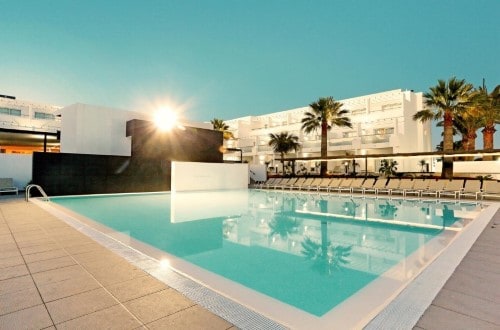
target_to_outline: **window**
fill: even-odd
[[[21,110],[17,109],[6,108],[0,107],[0,114],[5,114],[13,116],[21,116]]]
[[[55,119],[55,115],[41,112],[35,112],[35,114],[34,118],[37,119],[46,119],[53,120]]]

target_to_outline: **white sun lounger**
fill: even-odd
[[[492,180],[484,180],[482,186],[481,199],[484,199],[484,197],[500,197],[500,182]]]
[[[390,179],[386,186],[383,188],[377,189],[376,193],[378,194],[382,193],[386,193],[389,195],[391,195],[393,190],[398,189],[400,184],[400,182],[401,180],[393,178],[391,179]]]
[[[413,181],[415,182],[414,183],[412,188],[405,191],[405,196],[409,194],[414,194],[418,197],[420,197],[422,192],[427,190],[428,189],[430,180],[418,179]]]
[[[442,191],[444,189],[447,180],[431,180],[429,183],[428,189],[424,191],[421,192],[421,197],[429,195],[434,195],[432,196],[437,197],[440,191]]]
[[[320,187],[322,182],[329,179],[323,178],[314,178],[313,182],[311,183],[307,189],[310,190],[319,190]]]
[[[0,178],[0,193],[9,192],[15,192],[17,196],[18,192],[18,188],[14,186],[13,179],[11,178]]]
[[[368,192],[372,192],[376,194],[377,194],[379,189],[383,189],[385,188],[387,183],[387,179],[385,177],[383,178],[378,178],[375,183],[371,188],[366,188],[364,191],[365,195]]]
[[[364,180],[361,186],[357,187],[352,186],[352,192],[360,192],[363,194],[364,194],[366,189],[368,189],[372,188],[375,182],[375,179],[373,178],[368,178]]]
[[[410,179],[401,179],[398,187],[393,189],[391,189],[390,194],[395,194],[399,193],[403,195],[404,196],[406,196],[406,192],[411,189],[413,189],[414,183],[414,181]]]
[[[445,196],[452,196],[456,199],[457,198],[459,193],[463,190],[464,180],[457,180],[453,179],[449,181],[448,180],[444,188],[440,191],[438,191],[438,198],[440,198],[444,195]]]
[[[459,192],[458,197],[459,199],[463,197],[472,196],[474,196],[477,201],[478,197],[482,194],[481,188],[481,184],[480,180],[470,179],[468,179],[465,183],[464,188]]]

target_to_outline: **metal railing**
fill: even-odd
[[[50,201],[50,199],[45,192],[41,186],[35,184],[31,184],[27,186],[25,192],[25,200],[28,201],[29,201],[30,195],[30,190],[33,188],[37,188],[37,190],[41,193],[43,202],[44,201]]]

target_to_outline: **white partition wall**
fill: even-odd
[[[0,154],[0,178],[12,178],[16,187],[22,189],[31,181],[32,175],[32,155],[22,154]]]
[[[172,162],[171,183],[171,188],[172,192],[179,191],[208,190],[248,189],[249,181],[249,173],[248,164],[203,163],[195,162]]]

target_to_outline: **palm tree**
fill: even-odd
[[[432,119],[437,120],[443,118],[443,151],[453,151],[453,121],[455,116],[464,110],[469,101],[470,94],[473,88],[471,84],[465,82],[465,80],[460,80],[455,77],[451,77],[447,82],[443,80],[438,80],[438,84],[430,89],[430,91],[424,94],[426,105],[431,108],[422,110],[416,113],[413,117],[414,120],[427,121]],[[453,178],[453,158],[443,158],[442,178]]]
[[[213,126],[213,129],[219,131],[223,132],[223,136],[224,140],[228,140],[234,138],[233,133],[229,131],[229,126],[221,119],[220,119],[215,118],[210,121]]]
[[[460,125],[463,129],[462,149],[465,151],[471,151],[475,150],[475,145],[477,136],[476,132],[482,125],[482,120],[481,112],[477,108],[473,107],[468,107],[466,111],[461,114],[457,114],[454,121]]]
[[[299,139],[296,135],[286,132],[282,132],[277,134],[271,133],[269,135],[270,139],[268,145],[272,147],[275,153],[280,153],[281,161],[283,165],[283,172],[285,168],[284,161],[284,155],[292,150],[296,151],[300,148]]]
[[[494,149],[494,135],[496,131],[495,126],[496,124],[500,123],[500,85],[497,85],[492,92],[488,94],[486,87],[484,85],[476,90],[472,97],[472,103],[481,111],[482,119],[483,149],[486,150],[490,150]]]
[[[301,121],[302,123],[302,130],[307,134],[308,134],[319,129],[321,130],[321,159],[327,158],[327,136],[328,132],[333,126],[346,127],[352,128],[352,124],[349,117],[344,117],[348,114],[348,110],[342,109],[343,104],[334,100],[333,97],[328,97],[324,98],[319,98],[317,101],[310,104],[311,111],[307,111]],[[320,172],[321,176],[325,176],[327,171],[327,162],[323,160],[321,162]]]
[[[386,178],[387,177],[395,176],[397,172],[397,165],[398,165],[397,161],[396,161],[384,159],[382,161],[381,159],[381,164],[379,169],[379,173],[383,174]]]

